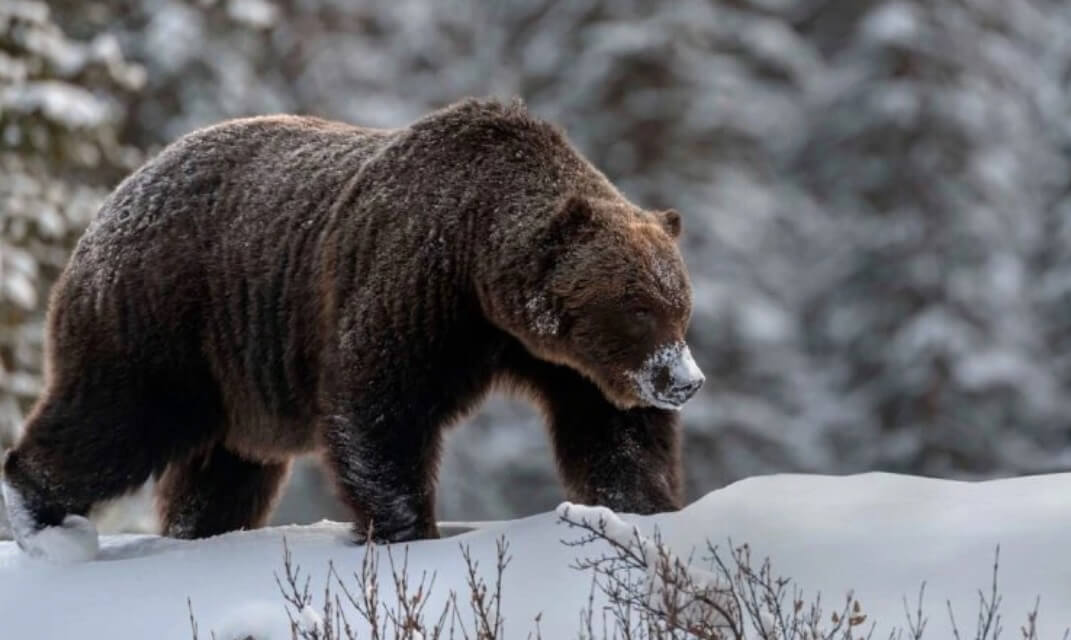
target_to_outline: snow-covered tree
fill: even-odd
[[[93,93],[57,115],[37,107],[38,121],[96,118],[97,125],[57,129],[99,148],[92,180],[73,170],[73,158],[55,159],[4,136],[4,163],[35,163],[36,180],[89,190],[79,214],[60,214],[66,240],[26,254],[22,224],[49,230],[55,206],[26,205],[30,220],[3,210],[5,253],[4,341],[5,377],[0,402],[10,404],[15,383],[35,392],[44,286],[50,281],[93,201],[125,165],[117,140],[147,152],[198,126],[232,116],[279,111],[305,112],[375,126],[397,126],[463,95],[521,95],[535,113],[562,124],[580,148],[640,205],[679,208],[685,219],[683,247],[694,283],[693,350],[708,376],[707,387],[685,410],[687,469],[691,496],[746,475],[793,470],[836,472],[883,469],[955,476],[1022,473],[1066,466],[1071,378],[1071,157],[1071,7],[1055,0],[970,0],[944,4],[915,0],[680,0],[666,4],[624,0],[532,1],[421,0],[128,0],[106,4],[55,0],[51,17],[69,35],[18,41],[14,25],[44,20],[5,18],[5,58],[0,57],[2,124],[27,118],[7,102],[47,101],[34,83],[52,78]],[[441,507],[449,518],[500,517],[552,507],[560,497],[536,414],[518,404],[496,401],[450,438]],[[32,43],[58,39],[82,53],[51,56]],[[45,71],[9,72],[24,57]],[[56,196],[71,211],[76,199]],[[124,59],[144,65],[142,77]]]

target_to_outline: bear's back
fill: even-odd
[[[391,136],[391,131],[362,128],[316,118],[296,116],[261,116],[233,120],[192,132],[175,141],[119,185],[100,210],[86,235],[129,237],[159,224],[193,224],[205,229],[227,223],[226,217],[255,212],[255,218],[243,220],[250,224],[329,200]]]
[[[121,272],[129,283],[154,273],[151,289],[162,290],[205,278],[206,273],[219,268],[222,257],[243,255],[253,262],[244,266],[254,270],[259,259],[274,260],[286,249],[278,243],[298,241],[322,226],[331,206],[368,158],[391,139],[391,131],[362,128],[315,118],[295,116],[262,116],[229,121],[196,131],[173,142],[124,181],[106,199],[77,246],[68,267],[68,277],[94,289],[98,295],[108,295],[109,284]],[[231,269],[242,269],[242,264],[230,264]]]

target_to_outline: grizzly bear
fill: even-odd
[[[543,410],[568,498],[639,514],[678,509],[682,499],[678,411],[705,380],[684,342],[692,306],[689,280],[676,241],[682,223],[676,211],[646,211],[631,203],[575,149],[559,129],[534,117],[521,104],[469,99],[429,114],[404,129],[378,130],[300,116],[253,117],[225,122],[183,136],[122,182],[102,205],[52,291],[47,322],[47,384],[18,444],[4,460],[4,494],[17,542],[29,553],[48,556],[51,544],[95,554],[97,532],[85,517],[94,504],[122,495],[154,476],[164,535],[192,539],[265,524],[294,455],[320,452],[354,518],[356,537],[391,542],[436,537],[435,478],[443,428],[470,412],[492,388],[521,393]]]

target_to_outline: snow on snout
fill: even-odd
[[[680,386],[701,385],[705,380],[705,376],[699,368],[687,345],[684,345],[680,356],[674,363],[671,373],[671,379]]]
[[[686,343],[682,341],[668,344],[654,351],[638,370],[627,372],[628,377],[632,380],[640,397],[652,406],[665,409],[678,410],[702,386],[705,378],[695,361]]]

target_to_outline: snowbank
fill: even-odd
[[[1004,624],[1015,633],[1040,595],[1039,637],[1060,637],[1071,622],[1071,559],[1066,552],[1071,522],[1071,473],[972,483],[880,474],[841,477],[788,475],[751,478],[710,494],[679,513],[625,518],[647,536],[657,527],[667,545],[682,557],[704,549],[706,539],[724,547],[727,540],[750,545],[755,558],[770,557],[775,572],[793,578],[809,598],[818,589],[834,607],[851,588],[878,629],[874,637],[888,637],[887,628],[905,625],[903,596],[914,603],[921,582],[926,580],[927,638],[951,638],[945,599],[950,600],[962,632],[972,637],[979,590],[990,587],[994,547],[1001,547],[1000,584]],[[150,536],[110,536],[102,538],[97,561],[63,567],[23,556],[12,543],[0,543],[0,638],[187,639],[191,637],[186,598],[190,597],[203,639],[213,630],[221,640],[251,633],[259,640],[289,638],[289,624],[273,574],[282,572],[282,541],[285,536],[296,564],[311,574],[318,605],[329,560],[343,576],[360,566],[364,551],[350,542],[346,524],[325,522],[314,525],[278,527],[189,542]],[[468,545],[486,580],[493,581],[496,538],[505,534],[513,557],[503,579],[503,614],[506,638],[526,638],[538,613],[544,639],[577,637],[579,611],[587,602],[592,577],[569,567],[578,559],[607,551],[604,542],[577,548],[560,543],[579,536],[550,513],[510,522],[490,523],[452,537],[409,545],[410,573],[435,572],[437,576],[428,611],[440,610],[449,590],[467,593],[464,562],[458,544]],[[380,566],[381,584],[390,585],[385,557]]]

